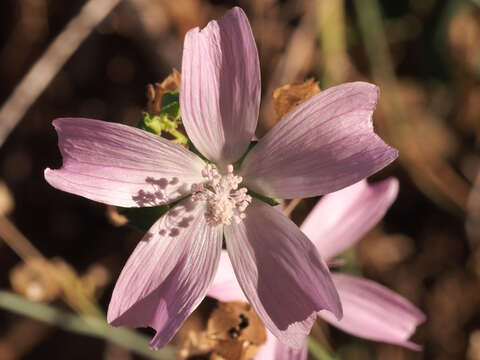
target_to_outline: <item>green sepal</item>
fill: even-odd
[[[190,151],[197,155],[198,156],[207,163],[211,163],[210,162],[205,156],[203,156],[200,152],[194,145],[189,138],[187,145]]]
[[[154,223],[170,209],[170,205],[160,205],[162,206],[151,207],[133,208],[129,208],[117,207],[118,213],[128,218],[129,224],[145,232],[149,230]]]
[[[162,115],[151,115],[147,112],[143,112],[140,120],[138,124],[138,127],[143,130],[150,132],[157,135],[161,135],[161,133],[164,129],[165,127],[163,123],[163,121],[166,117],[165,115],[161,116]]]
[[[171,92],[165,92],[162,97],[161,108],[161,114],[164,114],[174,120],[178,120],[180,117],[179,93],[178,89]]]
[[[235,169],[238,169],[246,156],[250,151],[258,142],[259,141],[251,141],[247,149],[243,155],[241,157],[234,165]]]
[[[163,132],[167,133],[174,137],[173,142],[184,145],[187,144],[188,140],[187,137],[177,130],[179,124],[179,120],[171,120],[169,116],[165,113],[161,113],[157,115],[152,115],[143,111],[141,120],[137,126],[141,129],[152,133],[161,136]]]
[[[256,198],[272,206],[280,205],[281,204],[281,200],[277,198],[273,198],[267,197],[263,195],[256,193],[249,189],[248,190],[248,194],[255,198]]]
[[[170,134],[174,139],[171,141],[182,145],[186,145],[188,141],[187,137],[178,130],[177,129],[180,123],[180,117],[179,94],[178,89],[170,92],[166,92],[162,95],[161,110],[159,113],[151,114],[153,113],[143,112],[140,120],[137,126],[139,128],[157,135],[161,136],[162,132]]]

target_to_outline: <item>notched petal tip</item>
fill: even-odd
[[[161,346],[158,339],[156,334],[149,343],[149,347],[151,350],[155,350],[155,351],[159,350],[164,346]]]
[[[53,169],[47,167],[47,168],[44,169],[44,176],[47,181],[48,181],[47,177],[48,177],[50,173],[54,171]]]
[[[378,102],[380,94],[380,88],[376,85],[368,82],[360,81],[354,82],[349,82],[327,89],[328,90],[334,89],[338,88],[339,89],[349,96],[353,93],[361,94],[361,95],[365,96],[364,102],[361,106],[362,108],[374,111]],[[321,93],[314,96],[319,96],[322,92]]]
[[[374,100],[375,106],[377,105],[379,97],[380,97],[380,87],[374,84],[369,83],[365,83],[372,86],[374,91]]]
[[[45,168],[44,171],[44,177],[47,183],[53,187],[57,188],[57,186],[55,184],[55,175],[54,175],[56,171],[55,169],[47,168]]]
[[[225,19],[231,20],[232,19],[237,19],[248,22],[249,23],[248,17],[247,16],[243,9],[237,6],[234,6],[234,7],[227,11],[222,18],[222,20]]]
[[[339,190],[375,173],[392,162],[398,155],[397,150],[390,147],[374,132],[372,117],[379,94],[379,88],[375,85],[363,82],[343,84],[320,92],[295,108],[282,118],[270,132],[260,140],[256,146],[248,153],[241,166],[240,172],[249,188],[262,195],[287,199],[309,197],[325,194]]]
[[[343,313],[343,306],[340,300],[340,298],[338,302],[325,308],[325,310],[330,311],[336,318],[339,321],[343,318],[344,314]]]
[[[55,188],[106,204],[125,207],[144,207],[161,205],[175,201],[189,193],[191,184],[202,180],[200,173],[204,163],[199,157],[179,145],[153,134],[127,125],[84,118],[57,118],[52,123],[58,135],[58,146],[62,156],[62,166],[57,170],[45,170],[45,179]]]
[[[398,159],[399,153],[399,152],[396,148],[390,147],[387,143],[387,147],[388,145],[390,149],[389,148],[391,162],[393,162],[397,157]]]
[[[190,47],[187,47],[186,45],[191,43],[191,38],[197,36],[205,30],[205,28],[201,29],[198,26],[187,31],[184,38],[184,47],[183,51],[190,51]],[[180,90],[182,87],[182,81],[180,84]]]
[[[410,350],[420,352],[418,351],[423,351],[423,345],[420,345],[410,341],[406,341],[406,342],[397,344],[400,346],[402,346],[409,349]]]
[[[74,118],[60,117],[62,118],[57,118],[52,121],[52,126],[56,129],[64,123],[67,122],[73,122],[79,120],[80,120],[81,122],[82,118]],[[95,121],[99,121],[101,120],[97,120]]]
[[[369,185],[374,187],[377,186],[384,186],[386,190],[388,193],[387,198],[392,200],[390,201],[392,202],[397,198],[400,186],[399,180],[395,177],[390,177],[386,179],[376,184],[374,184],[376,183]]]
[[[334,284],[330,289],[332,292],[323,306],[323,308],[317,310],[317,312],[323,311],[327,311],[334,315],[339,322],[344,316],[343,309],[343,305],[340,298],[339,294]],[[325,265],[326,271],[331,275],[330,270],[329,272],[328,267],[322,258],[321,262],[322,261]]]
[[[124,267],[115,286],[109,306],[107,317],[108,322],[115,326],[123,325],[133,327],[151,327],[157,331],[150,345],[155,349],[161,348],[167,344],[184,321],[200,303],[205,296],[215,275],[220,257],[222,237],[220,229],[208,226],[202,216],[205,210],[204,206],[191,203],[189,199],[184,199],[157,221],[139,243]]]

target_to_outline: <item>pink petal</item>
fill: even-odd
[[[220,166],[233,163],[241,157],[246,150],[254,133],[257,123],[260,98],[260,76],[258,55],[254,38],[247,17],[240,8],[235,7],[219,20],[211,21],[201,32],[198,27],[191,30],[185,36],[182,69],[182,79],[180,93],[180,103],[183,122],[188,135],[198,150],[206,157]]]
[[[224,302],[235,301],[247,301],[238,283],[227,251],[222,250],[217,272],[210,288],[207,294],[209,296]]]
[[[336,273],[332,277],[340,295],[344,311],[344,316],[339,322],[329,313],[322,311],[320,316],[333,325],[356,336],[371,340],[395,344],[415,350],[421,350],[420,346],[409,341],[409,337],[415,332],[417,326],[425,321],[425,315],[417,308],[404,298],[376,282],[348,275]]]
[[[324,259],[329,260],[355,243],[368,231],[380,221],[397,196],[398,192],[398,179],[392,178],[373,184],[369,184],[364,180],[341,190],[324,196],[315,206],[301,225],[301,229],[308,238],[313,242]]]
[[[124,207],[155,206],[175,201],[189,193],[191,184],[203,181],[201,171],[205,165],[199,157],[182,147],[156,135],[125,125],[81,118],[63,118],[54,120],[53,124],[58,134],[59,146],[63,159],[63,167],[57,170],[45,169],[45,177],[48,183],[58,189],[104,203]]]
[[[272,334],[267,330],[267,342],[262,346],[260,348],[257,354],[254,358],[256,360],[306,360],[308,355],[308,350],[307,345],[308,344],[304,343],[300,350],[295,350],[287,346],[282,343]]]
[[[116,326],[123,325],[135,327],[153,327],[157,332],[150,344],[153,349],[162,348],[172,337],[185,320],[204,298],[217,269],[222,244],[222,228],[207,225],[204,217],[205,205],[185,199],[157,221],[137,246],[124,267],[114,289],[107,316],[109,323]]]
[[[294,223],[282,214],[261,201],[254,199],[246,211],[246,218],[242,222],[225,227],[224,231],[228,252],[239,283],[249,302],[269,330],[285,344],[296,349],[301,349],[314,321],[316,312],[325,309],[332,311],[337,317],[341,317],[341,305],[327,267],[320,257],[313,244],[299,230]]]
[[[355,82],[333,87],[318,94],[298,106],[284,117],[249,153],[242,164],[240,173],[251,190],[266,196],[286,199],[293,198],[311,197],[335,191],[352,184],[382,169],[397,157],[397,151],[384,143],[374,132],[372,124],[372,115],[377,101],[379,90],[375,85],[362,82]]]

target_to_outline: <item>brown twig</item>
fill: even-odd
[[[35,271],[46,272],[58,282],[58,286],[62,289],[63,298],[69,306],[79,313],[86,315],[91,315],[101,317],[103,316],[97,305],[93,302],[77,274],[67,265],[55,264],[44,257],[41,253],[15,226],[10,220],[5,217],[0,217],[0,236],[4,241],[24,262],[30,264]]]
[[[77,16],[70,21],[63,30],[50,45],[44,53],[29,70],[0,109],[0,146],[3,144],[10,133],[18,123],[29,108],[43,92],[55,76],[66,62],[73,54],[92,31],[118,4],[122,0],[89,0],[80,11]]]
[[[302,198],[299,198],[291,200],[284,210],[283,212],[285,216],[290,217],[290,216],[293,211],[300,203],[303,199]]]
[[[10,220],[0,215],[0,237],[22,260],[26,262],[33,258],[43,258],[43,256],[28,240],[16,227]]]

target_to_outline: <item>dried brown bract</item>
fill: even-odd
[[[61,294],[61,289],[57,280],[57,279],[51,276],[51,264],[44,259],[40,258],[33,258],[26,262],[21,262],[11,269],[10,274],[10,280],[13,290],[17,293],[32,301],[39,302],[49,302],[57,298]]]
[[[312,78],[311,78],[302,83],[294,84],[288,84],[276,89],[273,94],[274,104],[273,102],[274,109],[278,119],[282,118],[286,114],[294,108],[316,94],[320,92],[320,88],[317,82]]]
[[[220,302],[212,308],[200,307],[189,319],[179,332],[178,359],[186,360],[191,359],[224,360],[250,360],[257,354],[259,347],[266,342],[266,331],[264,326],[249,304],[240,302]],[[207,315],[202,317],[202,312],[208,311]]]
[[[112,225],[120,227],[126,225],[128,222],[128,218],[118,212],[118,210],[115,206],[111,205],[107,205],[106,210],[106,214],[107,218]]]
[[[153,114],[160,113],[163,94],[166,92],[175,90],[180,87],[181,74],[175,69],[173,69],[171,74],[164,79],[161,83],[148,84],[146,89],[147,105],[147,111]]]

